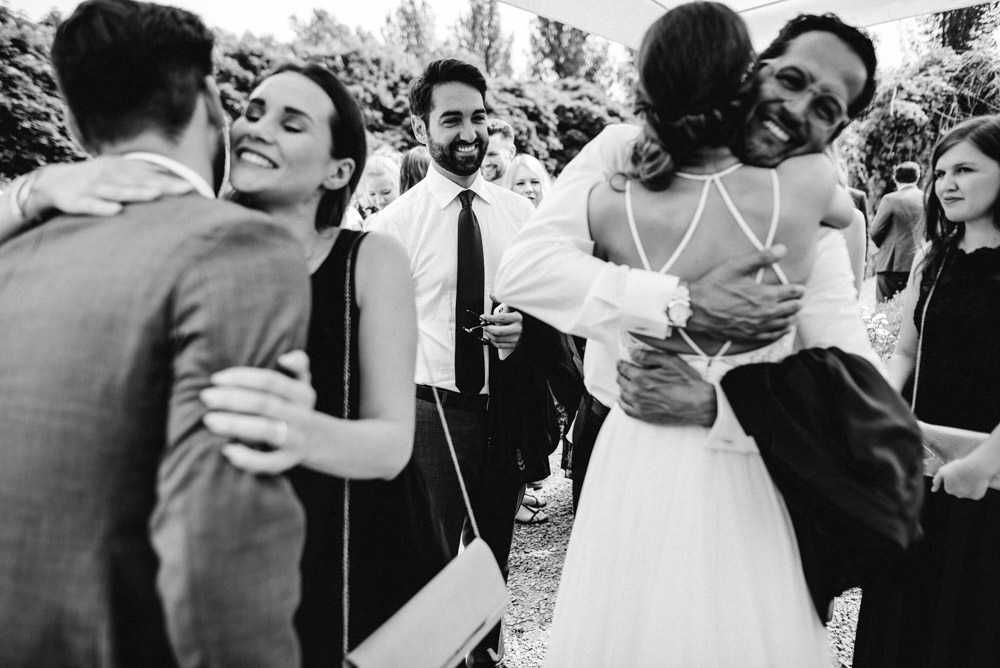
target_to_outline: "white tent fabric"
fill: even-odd
[[[979,4],[983,0],[725,0],[726,4],[741,13],[749,27],[756,46],[760,48],[767,44],[785,22],[802,13],[837,13],[844,21],[857,25],[868,26],[914,16]],[[680,4],[681,0],[500,0],[505,3],[632,47],[637,48],[646,28],[670,7]]]

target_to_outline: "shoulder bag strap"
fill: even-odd
[[[350,414],[351,363],[353,335],[353,322],[352,315],[355,287],[355,278],[354,271],[357,251],[366,232],[356,236],[347,252],[345,260],[345,276],[343,293],[344,303],[344,355],[342,368],[343,388],[342,417],[347,418]],[[349,544],[350,540],[350,481],[345,478],[343,488],[342,543],[343,547],[342,566],[342,653],[345,657],[349,650],[350,590]]]
[[[914,381],[911,396],[911,411],[915,410],[922,352],[922,345],[928,310],[931,300],[936,288],[949,254],[949,250],[946,250],[929,291],[921,314],[920,327],[918,334],[918,341],[914,372]]]

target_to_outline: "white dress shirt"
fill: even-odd
[[[137,151],[123,154],[123,158],[147,162],[159,166],[191,184],[194,190],[201,195],[209,199],[216,199],[216,194],[208,183],[199,174],[189,167],[173,159],[158,153]]]
[[[467,189],[475,192],[472,206],[481,229],[484,261],[484,289],[482,314],[491,312],[494,292],[494,277],[502,255],[534,209],[526,198],[488,182],[480,174],[468,188],[463,188],[445,176],[432,164],[423,180],[398,198],[372,219],[371,232],[390,234],[401,242],[408,253],[415,292],[419,336],[415,382],[456,391],[454,363],[458,217],[462,207],[458,194]],[[488,364],[486,350],[484,345],[484,364]],[[483,392],[488,394],[488,382]]]
[[[628,168],[629,154],[642,129],[629,125],[610,125],[568,164],[527,225],[519,233],[503,257],[496,278],[495,297],[530,314],[563,331],[588,338],[584,364],[586,390],[610,407],[619,397],[616,366],[620,330],[632,331],[662,338],[667,333],[666,303],[677,285],[678,277],[613,264],[592,256],[594,244],[590,236],[587,214],[588,195],[593,186]],[[797,322],[798,347],[837,347],[864,357],[884,372],[884,366],[871,348],[853,285],[853,275],[843,237],[834,230],[823,228],[818,243],[814,268],[805,286],[806,292]],[[739,426],[722,392],[718,390],[718,417],[710,439]]]

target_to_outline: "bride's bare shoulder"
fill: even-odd
[[[620,219],[624,210],[624,186],[627,176],[617,174],[593,186],[588,195],[588,217],[592,233],[603,228],[611,221]]]

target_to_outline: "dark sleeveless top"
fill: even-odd
[[[349,507],[349,648],[356,646],[418,591],[446,562],[417,469],[410,464],[395,480],[350,481]],[[306,539],[301,564],[301,602],[294,620],[301,644],[304,668],[329,668],[342,664],[344,580],[344,479],[298,467],[288,474],[306,513]],[[365,234],[341,229],[327,258],[312,276],[312,313],[307,346],[318,411],[339,417],[357,419],[361,383],[358,347],[359,311],[354,292],[355,257]]]
[[[887,587],[863,591],[853,662],[854,668],[935,668],[939,667],[994,668],[1000,664],[1000,491],[990,490],[982,500],[959,499],[943,492],[929,493],[930,478],[924,478],[928,486],[921,518],[924,535]],[[969,253],[951,248],[930,303],[924,328],[915,414],[925,422],[990,432],[1000,421],[1000,248],[982,248]],[[919,332],[923,310],[938,266],[925,269],[914,317]]]
[[[929,308],[923,335],[921,364],[916,413],[925,422],[988,432],[1000,422],[1000,275],[1000,248],[981,248],[969,253],[954,248],[949,251]],[[938,267],[930,267],[924,273],[914,319],[919,332],[921,324],[920,318]]]

